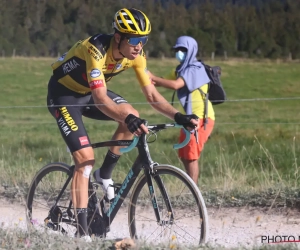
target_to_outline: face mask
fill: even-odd
[[[180,51],[176,52],[176,58],[179,62],[183,62],[184,61],[186,56],[186,52],[183,52],[179,50]]]

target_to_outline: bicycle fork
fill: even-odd
[[[145,174],[147,182],[149,189],[151,200],[156,218],[158,225],[162,226],[165,225],[172,225],[174,220],[174,216],[173,211],[168,194],[166,190],[163,182],[159,175],[156,175],[155,170],[154,168],[151,174],[150,171],[145,171]],[[157,202],[157,197],[154,189],[153,182],[153,178],[156,183],[162,196],[164,202],[162,203],[166,205],[168,213],[167,217],[168,219],[166,220],[162,219],[160,213],[160,209]]]

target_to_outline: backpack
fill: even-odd
[[[226,99],[226,94],[221,82],[220,78],[221,74],[221,68],[218,66],[210,66],[206,64],[205,64],[200,60],[199,60],[204,66],[207,74],[210,80],[210,82],[208,88],[208,93],[206,94],[200,89],[199,90],[202,94],[207,95],[206,96],[212,103],[212,105],[222,104]]]
[[[203,65],[210,80],[210,83],[208,83],[208,91],[206,95],[200,88],[198,89],[201,93],[201,94],[205,95],[206,99],[211,101],[212,105],[222,104],[226,99],[226,94],[220,79],[221,73],[221,67],[217,66],[210,66],[199,60]],[[173,105],[174,101],[174,98],[176,91],[174,91],[172,98],[171,104]]]
[[[205,96],[204,104],[204,106],[205,104],[203,117],[204,121],[204,129],[206,129],[206,125],[208,121],[207,119],[208,111],[207,109],[208,105],[208,100],[210,100],[212,104],[213,105],[222,104],[226,99],[226,94],[221,82],[220,78],[221,74],[221,68],[218,66],[210,66],[206,64],[205,64],[200,60],[199,60],[203,65],[210,80],[208,84],[208,91],[209,92],[205,93],[199,88],[197,89],[199,90],[201,94]],[[173,107],[175,92],[176,94],[176,89],[172,95],[172,99],[171,103]]]

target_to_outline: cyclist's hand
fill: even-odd
[[[184,115],[179,112],[175,114],[174,119],[177,124],[181,125],[186,129],[190,131],[196,129],[198,129],[198,116],[194,114],[188,115]]]
[[[140,136],[143,133],[147,133],[148,135],[148,128],[144,125],[145,121],[144,119],[140,119],[140,118],[132,114],[130,114],[126,117],[125,122],[129,131],[136,136]]]

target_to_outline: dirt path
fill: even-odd
[[[300,211],[290,210],[283,210],[279,211],[274,209],[270,211],[261,209],[245,208],[221,208],[219,209],[213,208],[208,209],[210,230],[209,231],[209,244],[216,246],[220,245],[227,248],[242,246],[251,248],[254,246],[260,246],[264,244],[268,244],[264,237],[269,237],[269,240],[276,236],[290,236],[290,241],[294,236],[296,240],[300,241]],[[0,220],[0,225],[3,227],[16,227],[26,228],[25,207],[19,204],[12,204],[6,201],[1,200],[0,207],[1,211]],[[121,213],[116,217],[111,226],[111,231],[108,235],[108,238],[112,238],[129,237],[129,234],[127,224],[127,211],[124,210],[124,213]],[[300,250],[300,243],[296,243],[299,248]]]

